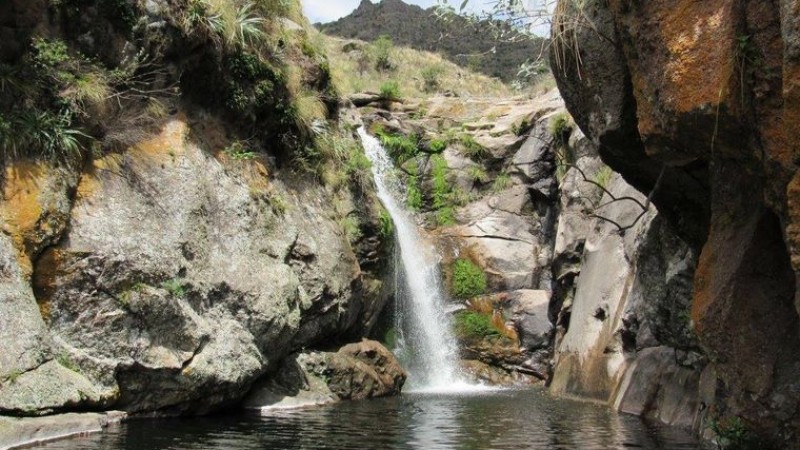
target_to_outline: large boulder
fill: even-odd
[[[329,403],[341,400],[357,400],[395,395],[399,394],[407,376],[397,360],[391,352],[376,341],[364,340],[358,343],[345,345],[336,352],[311,351],[294,354],[286,358],[276,372],[259,382],[245,400],[243,405],[247,408],[264,410]]]
[[[368,185],[358,204],[346,193],[333,202],[329,193],[315,181],[292,175],[284,180],[265,160],[235,161],[223,152],[208,152],[202,147],[216,143],[213,132],[221,126],[207,119],[202,126],[180,115],[166,123],[161,133],[125,152],[96,159],[69,192],[69,186],[44,187],[67,196],[68,228],[55,221],[23,219],[52,234],[18,232],[22,220],[4,213],[4,227],[12,238],[0,235],[3,267],[0,309],[3,338],[20,358],[2,359],[10,353],[0,354],[0,413],[35,414],[79,408],[115,408],[133,412],[156,410],[172,413],[202,413],[232,403],[246,394],[254,382],[291,352],[322,342],[351,339],[369,332],[385,302],[379,279],[386,258],[379,238],[348,237],[339,221],[345,215],[378,217]],[[7,210],[14,206],[8,199],[1,204]],[[59,198],[54,194],[38,199]]]

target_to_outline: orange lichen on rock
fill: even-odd
[[[20,161],[9,165],[5,170],[5,182],[3,186],[3,199],[0,203],[0,215],[2,215],[4,229],[12,238],[19,255],[22,268],[29,275],[31,268],[30,256],[27,248],[27,237],[36,230],[43,213],[43,209],[40,199],[41,187],[45,182],[47,174],[46,168],[34,162]]]
[[[160,133],[153,138],[142,142],[131,149],[131,154],[137,156],[145,156],[149,158],[161,161],[167,160],[183,154],[186,149],[186,145],[185,141],[187,137],[189,128],[184,117],[179,118],[168,122],[164,125]]]
[[[676,5],[672,1],[666,9],[661,25],[661,36],[670,54],[670,58],[664,68],[666,81],[662,100],[667,102],[678,112],[689,112],[706,105],[715,105],[721,101],[720,92],[724,92],[732,76],[736,58],[734,53],[736,40],[734,25],[733,1],[712,2],[691,0],[680,0]]]

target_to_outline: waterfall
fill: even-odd
[[[401,264],[396,264],[398,272],[396,301],[398,305],[395,324],[399,334],[398,347],[395,351],[409,373],[408,387],[412,390],[453,390],[467,386],[459,377],[455,339],[452,334],[450,320],[444,309],[445,297],[442,292],[441,276],[437,266],[438,258],[433,246],[423,241],[413,218],[404,206],[403,187],[397,176],[392,160],[377,139],[369,135],[363,127],[358,130],[367,156],[370,160],[379,198],[393,219]]]

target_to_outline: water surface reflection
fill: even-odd
[[[275,412],[267,416],[236,415],[183,419],[133,421],[116,427],[105,433],[42,445],[34,448],[82,450],[152,450],[358,449],[457,449],[461,450],[496,449],[545,449],[582,450],[632,448],[657,449],[703,449],[692,436],[683,430],[648,424],[633,416],[615,414],[603,406],[552,398],[539,390],[508,390],[467,394],[407,394],[397,398],[342,403],[325,407]]]

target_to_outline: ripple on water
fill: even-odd
[[[398,397],[291,410],[276,410],[263,414],[232,414],[199,418],[132,421],[112,428],[108,432],[34,447],[52,450],[233,450],[294,449],[515,449],[600,450],[630,448],[682,450],[702,448],[692,436],[683,430],[649,424],[633,416],[615,414],[603,406],[553,398],[538,390],[473,390],[450,392],[408,393]]]

